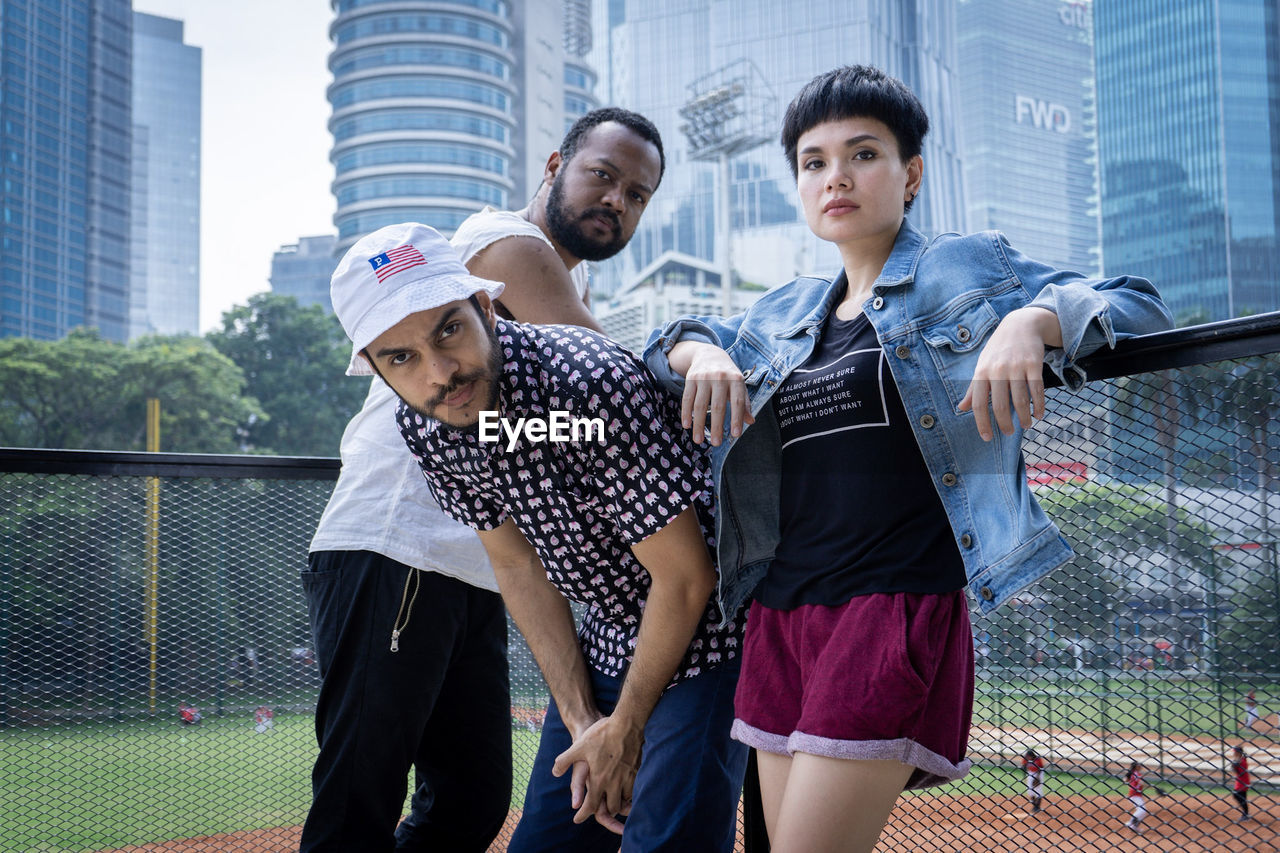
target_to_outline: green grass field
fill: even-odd
[[[1234,735],[1243,713],[1242,698],[1247,689],[1225,687],[1216,693],[1211,682],[1149,677],[1140,675],[1071,681],[1055,673],[1038,682],[1024,678],[992,678],[977,685],[973,720],[982,724],[1038,728],[1149,732],[1226,737]],[[1259,689],[1257,696],[1260,707],[1273,712],[1280,707],[1280,698]]]
[[[991,797],[1011,796],[1020,797],[1025,795],[1025,773],[1011,765],[1007,767],[974,766],[968,775],[955,783],[919,791],[909,792],[906,796],[930,797],[935,796],[955,797],[960,796]],[[1045,774],[1046,795],[1059,796],[1111,796],[1122,800],[1127,794],[1127,788],[1119,775],[1112,776],[1058,773],[1051,768]],[[1227,789],[1185,785],[1180,786],[1158,781],[1158,788],[1162,795],[1181,793],[1196,795],[1219,794],[1225,798],[1228,794]]]
[[[99,850],[135,844],[265,827],[294,826],[303,823],[310,801],[310,771],[316,752],[312,716],[280,714],[271,733],[257,734],[248,715],[209,720],[190,728],[168,719],[2,731],[0,742],[0,853],[44,853]],[[537,743],[537,734],[521,728],[513,730],[516,778],[512,807],[520,807]]]
[[[198,727],[182,727],[170,716],[153,719],[0,730],[0,853],[40,853],[92,851],[162,840],[303,823],[310,800],[310,769],[315,756],[313,718],[308,714],[278,714],[273,733],[256,734],[248,713],[209,719]],[[1234,734],[1236,705],[1204,689],[1206,685],[1155,680],[1135,685],[1123,679],[1074,682],[1049,679],[1044,682],[1009,680],[979,684],[974,723],[1009,726],[1150,731],[1220,736]],[[912,796],[1021,796],[1023,775],[1014,768],[977,767],[961,782]],[[1050,786],[1056,794],[1123,796],[1119,779],[1108,777],[1051,773]],[[515,757],[513,808],[520,808],[537,744],[537,733],[518,726],[512,731]],[[1259,702],[1268,708],[1273,698],[1259,694]]]

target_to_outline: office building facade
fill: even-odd
[[[331,313],[330,280],[336,265],[334,254],[336,239],[333,235],[301,237],[297,243],[283,246],[273,255],[270,277],[271,289],[273,293],[292,296],[303,306],[320,305],[326,312]]]
[[[602,293],[620,290],[663,253],[672,251],[703,259],[718,259],[714,222],[716,164],[693,160],[681,127],[687,123],[680,110],[691,98],[690,84],[725,67],[748,59],[758,72],[751,96],[769,101],[767,125],[772,136],[762,146],[735,156],[731,162],[732,263],[735,280],[774,286],[802,272],[835,272],[841,263],[834,248],[812,236],[803,222],[792,176],[776,138],[788,101],[813,77],[843,63],[873,64],[902,79],[921,97],[934,127],[924,143],[925,183],[909,221],[930,234],[964,227],[963,185],[954,117],[955,5],[945,0],[926,0],[905,4],[888,0],[800,0],[785,5],[761,0],[654,0],[645,3],[595,0],[593,49],[588,56],[600,73],[599,96],[605,102],[635,109],[653,120],[663,135],[669,165],[662,186],[652,200],[630,245],[618,259],[599,265],[597,280]]]
[[[1103,262],[1107,272],[1136,272],[1155,280],[1179,323],[1212,321],[1280,308],[1280,283],[1277,279],[1277,228],[1280,211],[1280,19],[1276,0],[1094,0]]]
[[[591,308],[608,337],[638,353],[643,352],[650,331],[684,315],[713,315],[726,313],[725,294],[721,287],[721,270],[712,263],[675,252],[666,252],[638,273],[625,288],[607,299],[598,298]],[[740,288],[733,289],[727,314],[743,312],[763,294],[763,288]]]
[[[133,37],[133,133],[131,257],[130,338],[146,334],[199,334],[199,317],[201,126],[202,49],[184,44],[183,21],[134,12]]]
[[[587,88],[594,82],[588,68],[565,48],[584,44],[581,4],[559,0],[436,0],[432,2],[389,2],[385,0],[331,0],[336,16],[329,32],[334,46],[330,58],[333,150],[338,253],[364,234],[388,224],[415,219],[450,234],[464,218],[484,206],[521,207],[540,180],[547,155],[558,147],[568,115],[594,107]],[[575,81],[574,92],[582,96],[571,102],[566,96],[566,79]]]
[[[129,322],[129,260],[132,12],[128,0],[71,0],[56,4],[22,0],[6,0],[0,7],[0,159],[0,335],[56,340],[77,326],[95,326],[107,339],[125,341]]]
[[[1019,252],[1056,267],[1096,276],[1100,267],[1093,73],[1092,8],[1087,0],[960,0],[956,10],[958,120],[964,165],[968,230],[1002,230]]]

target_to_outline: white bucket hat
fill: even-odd
[[[483,290],[492,300],[502,292],[505,284],[471,276],[448,241],[436,229],[417,223],[402,223],[384,227],[362,238],[350,248],[339,263],[331,279],[331,297],[334,311],[353,344],[347,375],[370,375],[374,372],[360,353],[376,338],[411,314],[467,298]]]

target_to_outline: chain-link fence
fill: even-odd
[[[990,615],[975,617],[978,684],[971,745],[972,773],[960,782],[905,797],[883,835],[881,849],[975,850],[1278,849],[1276,785],[1280,778],[1280,428],[1272,418],[1280,406],[1280,321],[1275,316],[1156,336],[1093,363],[1091,375],[1110,376],[1079,394],[1051,391],[1050,416],[1027,434],[1028,473],[1038,497],[1077,551],[1074,561]],[[33,451],[0,452],[0,851],[107,851],[186,838],[202,842],[146,849],[276,851],[293,850],[309,803],[309,773],[315,754],[313,715],[318,679],[298,574],[337,470],[337,461]],[[515,816],[534,752],[546,693],[532,659],[512,628],[512,726],[516,751]],[[1147,818],[1142,836],[1124,826],[1134,810],[1123,775],[1135,760],[1144,767]],[[1240,822],[1231,749],[1241,745],[1250,764],[1249,821]],[[1033,801],[1023,760],[1030,749],[1044,764],[1041,796]]]

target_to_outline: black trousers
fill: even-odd
[[[302,833],[301,853],[381,853],[385,851],[485,851],[505,822],[511,795],[511,728],[505,611],[499,595],[432,572],[417,572],[420,585],[395,653],[390,651],[391,637],[411,568],[373,552],[314,552],[302,577],[322,681],[316,712],[316,729],[320,752],[312,774],[313,803]],[[398,826],[410,768],[414,768],[416,787],[409,816]]]

